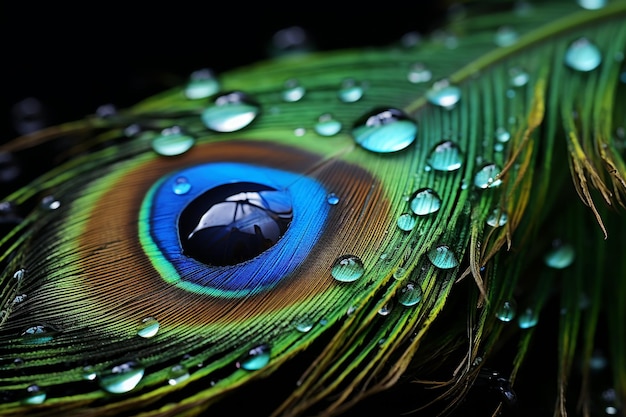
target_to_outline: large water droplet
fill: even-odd
[[[22,403],[32,405],[41,404],[45,401],[47,396],[45,391],[35,384],[34,384],[27,387],[25,396],[22,400]]]
[[[137,386],[143,377],[145,369],[143,365],[135,361],[129,361],[112,366],[99,374],[99,385],[105,390],[111,393],[118,394],[129,392]]]
[[[459,169],[462,165],[463,159],[462,154],[457,144],[451,141],[447,140],[441,142],[433,147],[427,161],[428,164],[432,169],[440,171],[454,171]]]
[[[285,190],[278,190],[265,185],[249,182],[236,182],[218,186],[203,193],[186,206],[179,218],[179,237],[185,254],[203,263],[217,266],[232,265],[252,259],[277,243],[286,231],[293,217],[291,195]]]
[[[347,79],[342,82],[338,95],[340,100],[346,103],[350,103],[355,102],[361,99],[364,93],[363,87],[354,80],[352,79]]]
[[[178,384],[188,379],[190,375],[188,369],[184,365],[180,364],[176,364],[169,369],[168,376],[168,384],[173,386]]]
[[[404,149],[413,143],[416,137],[418,128],[416,123],[400,110],[392,108],[387,108],[383,109],[377,109],[367,114],[357,121],[352,131],[352,134],[357,144],[370,151],[378,153],[387,153],[399,151]]]
[[[296,102],[302,99],[306,93],[306,89],[295,79],[291,79],[286,81],[284,85],[284,89],[282,93],[282,97],[284,101],[289,102]]]
[[[410,204],[411,209],[416,215],[423,216],[437,212],[441,206],[441,199],[437,193],[433,190],[429,188],[423,188],[418,190],[413,194],[411,199]]]
[[[527,329],[535,326],[538,322],[538,314],[534,310],[530,308],[526,308],[518,317],[518,324],[519,328],[523,329]]]
[[[412,83],[422,83],[429,82],[432,78],[432,73],[424,64],[420,63],[415,63],[410,68],[407,76],[408,80]]]
[[[486,221],[487,224],[492,227],[500,227],[506,224],[508,220],[508,216],[506,212],[496,207],[488,217]]]
[[[553,243],[552,247],[544,257],[544,260],[547,266],[556,269],[562,269],[566,268],[572,264],[575,258],[575,252],[574,247],[570,244],[562,242],[558,240]]]
[[[317,123],[315,124],[314,129],[319,135],[324,136],[333,136],[340,132],[342,126],[341,122],[336,120],[329,114],[325,114],[320,116]]]
[[[419,284],[411,282],[409,282],[402,288],[399,294],[398,298],[398,302],[403,305],[408,307],[413,306],[417,304],[421,301],[423,295],[422,290]]]
[[[578,0],[578,4],[583,8],[589,10],[596,10],[601,9],[605,7],[607,2],[606,0]]]
[[[195,139],[194,137],[183,132],[180,127],[176,126],[162,130],[160,135],[157,136],[153,139],[151,144],[154,151],[160,155],[167,156],[174,156],[183,154],[192,148],[195,143]]]
[[[497,31],[495,37],[495,41],[496,45],[503,47],[509,46],[513,44],[517,41],[519,35],[512,27],[508,26],[501,26]]]
[[[596,69],[600,64],[602,60],[602,56],[600,50],[591,42],[586,38],[580,38],[571,44],[566,51],[564,60],[565,60],[566,65],[575,70],[586,72]]]
[[[137,335],[144,338],[151,338],[155,336],[158,332],[160,325],[158,321],[153,317],[145,317],[142,321],[137,330]]]
[[[271,358],[271,347],[267,344],[261,344],[249,350],[246,355],[236,363],[237,368],[246,369],[244,370],[252,371],[261,369],[266,366],[269,362]]]
[[[404,213],[399,216],[397,220],[397,227],[404,231],[408,231],[412,230],[415,226],[417,222],[417,220],[412,214],[408,213]]]
[[[476,187],[483,189],[496,187],[500,185],[502,181],[499,177],[501,170],[496,164],[491,163],[483,166],[476,174],[474,178],[474,183]]]
[[[518,67],[514,67],[509,70],[510,85],[514,87],[521,87],[527,84],[530,78],[528,73],[522,69]]]
[[[260,114],[260,106],[247,95],[238,91],[223,94],[217,97],[213,105],[204,110],[201,117],[206,127],[217,132],[232,132],[240,130],[249,125]]]
[[[461,97],[461,91],[459,87],[450,84],[448,80],[442,80],[435,83],[432,87],[426,94],[428,101],[433,104],[449,109],[453,108],[457,104]]]
[[[517,304],[514,299],[510,299],[512,300],[507,300],[503,301],[499,307],[495,310],[495,316],[500,320],[504,322],[509,322],[514,319],[516,314]]]
[[[435,266],[441,269],[449,269],[454,268],[459,265],[459,261],[457,260],[456,256],[449,246],[445,245],[439,245],[429,251],[427,255],[431,263]]]
[[[219,82],[212,71],[209,69],[201,69],[203,70],[194,71],[190,76],[189,82],[187,84],[184,91],[186,97],[190,99],[200,99],[207,98],[215,94],[220,90],[220,86]]]
[[[54,339],[57,332],[53,329],[49,327],[42,325],[37,325],[28,328],[23,332],[21,334],[22,339],[21,340],[23,344],[41,344],[49,342]]]
[[[364,272],[364,265],[362,261],[359,257],[352,255],[343,255],[336,259],[331,269],[331,275],[337,280],[343,282],[352,282],[363,276]]]

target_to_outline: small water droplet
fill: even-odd
[[[336,259],[331,270],[331,275],[337,280],[343,282],[353,282],[363,276],[365,270],[363,263],[359,257],[352,255],[343,255]]]
[[[361,99],[364,93],[364,88],[353,79],[347,79],[342,82],[338,95],[339,98],[342,102],[349,103],[355,102]]]
[[[530,308],[526,308],[518,317],[518,324],[519,328],[524,329],[532,328],[537,325],[538,321],[538,314],[534,310]]]
[[[423,188],[416,191],[412,196],[410,203],[411,210],[418,216],[423,216],[437,212],[440,209],[442,201],[438,194],[433,190],[429,188]]]
[[[510,85],[513,87],[521,87],[527,84],[530,78],[528,73],[522,69],[518,67],[514,67],[509,70],[509,75]]]
[[[114,105],[109,103],[110,104],[105,104],[101,105],[97,108],[95,113],[99,117],[104,119],[107,118],[111,117],[117,114],[117,110],[115,106]]]
[[[415,226],[417,222],[417,220],[412,214],[408,213],[404,213],[399,216],[397,220],[397,227],[404,231],[408,231],[412,230]]]
[[[46,392],[37,385],[34,384],[27,387],[25,396],[22,400],[22,403],[31,405],[42,404],[46,399]]]
[[[399,267],[394,271],[393,276],[394,279],[399,280],[403,279],[405,277],[407,272],[406,268],[402,267]]]
[[[18,269],[13,275],[13,278],[19,281],[22,281],[25,275],[25,269],[21,268],[22,269]]]
[[[97,378],[97,374],[94,367],[90,365],[87,365],[83,367],[82,372],[82,377],[84,380],[88,380],[92,381],[96,379]]]
[[[601,9],[605,7],[607,2],[606,0],[578,0],[578,4],[583,8],[589,10],[596,10]]]
[[[398,302],[403,305],[408,307],[413,306],[417,304],[421,301],[423,296],[421,287],[417,283],[409,282],[402,288],[398,297]]]
[[[495,40],[496,45],[503,47],[512,45],[517,42],[519,36],[517,32],[512,27],[508,26],[502,26],[496,31]]]
[[[191,187],[191,185],[186,177],[178,177],[172,186],[173,192],[177,195],[182,195],[186,194],[190,191]]]
[[[242,369],[252,371],[261,369],[266,366],[269,362],[271,358],[271,349],[270,345],[266,344],[261,344],[249,350],[243,358],[236,362],[236,367]]]
[[[302,333],[307,333],[313,328],[314,324],[312,321],[306,320],[302,320],[295,324],[295,326],[296,330]]]
[[[61,202],[55,198],[56,197],[50,195],[43,198],[41,202],[41,206],[46,210],[50,210],[51,211],[56,210],[61,207]]]
[[[137,335],[144,338],[152,338],[158,333],[160,325],[158,321],[153,317],[145,317],[142,321],[137,330]]]
[[[508,216],[506,212],[496,207],[488,217],[486,221],[487,224],[492,227],[500,227],[506,224],[508,220]]]
[[[597,350],[593,352],[593,353],[589,360],[589,368],[594,371],[600,371],[606,369],[608,362],[607,358],[601,351]]]
[[[367,114],[357,121],[352,131],[355,142],[367,150],[378,153],[387,153],[399,151],[404,149],[413,143],[416,137],[418,128],[416,123],[412,120],[402,111],[394,108],[379,108]]]
[[[441,269],[450,269],[454,268],[459,265],[459,261],[457,260],[456,256],[449,246],[445,245],[439,245],[429,251],[427,255],[431,263],[435,266]]]
[[[306,129],[301,127],[294,129],[294,135],[297,137],[301,137],[305,135],[306,133]]]
[[[15,358],[12,363],[14,367],[19,368],[19,367],[23,366],[24,362],[25,361],[21,358]]]
[[[333,136],[340,132],[342,126],[341,122],[336,120],[329,114],[324,114],[318,118],[318,122],[315,124],[314,129],[316,133],[322,136]]]
[[[433,104],[449,109],[453,108],[457,104],[461,97],[461,91],[459,87],[450,84],[448,80],[441,80],[436,82],[426,94],[428,101]]]
[[[220,84],[214,73],[209,69],[202,69],[193,72],[190,76],[190,78],[184,90],[185,96],[189,99],[200,99],[207,98],[219,92],[220,88]]]
[[[296,102],[302,99],[306,93],[306,89],[295,79],[288,79],[284,85],[284,89],[282,93],[282,97],[284,101],[289,102]]]
[[[500,185],[502,181],[499,177],[501,170],[496,164],[490,163],[483,166],[476,174],[474,178],[474,183],[476,187],[483,189],[496,187]]]
[[[429,82],[432,78],[432,74],[430,70],[422,63],[414,63],[409,70],[407,77],[411,83],[422,83]]]
[[[181,364],[176,364],[169,369],[168,376],[168,384],[173,386],[178,384],[188,379],[190,375],[187,368]]]
[[[133,360],[117,364],[105,370],[98,375],[99,385],[108,392],[116,394],[126,393],[134,389],[139,383],[143,377],[145,369],[143,365],[136,361],[131,361]]]
[[[500,127],[496,129],[495,134],[497,141],[504,143],[509,141],[511,137],[510,133],[504,128]]]
[[[561,242],[559,239],[553,242],[552,248],[548,251],[544,257],[544,260],[547,266],[556,269],[562,269],[566,268],[572,264],[575,258],[575,252],[574,247],[570,244]]]
[[[154,151],[158,154],[164,156],[175,156],[183,154],[193,147],[195,143],[195,139],[192,135],[185,134],[178,125],[162,130],[161,134],[157,136],[153,139],[151,144]]]
[[[448,172],[457,170],[462,166],[463,158],[462,153],[457,144],[452,141],[447,140],[441,142],[434,146],[429,155],[427,160],[428,166],[435,170]]]
[[[602,56],[600,50],[590,41],[586,38],[580,38],[571,44],[566,51],[565,56],[565,61],[566,65],[575,70],[586,72],[596,69],[600,64],[602,60]]]
[[[21,342],[24,344],[41,344],[49,342],[54,339],[54,337],[57,332],[53,329],[49,327],[42,325],[37,325],[28,328],[21,333]]]
[[[217,132],[232,132],[240,130],[246,127],[256,119],[260,112],[260,106],[247,95],[238,91],[226,93],[219,96],[215,99],[214,104],[205,109],[202,114],[202,120],[207,128]]]
[[[495,316],[500,320],[504,322],[509,322],[515,318],[517,306],[516,301],[513,299],[509,300],[505,300],[495,311]]]
[[[326,197],[327,199],[327,203],[331,205],[336,205],[340,202],[340,198],[334,193],[329,193]]]

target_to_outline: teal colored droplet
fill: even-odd
[[[508,216],[506,212],[496,207],[488,217],[486,221],[487,224],[492,227],[500,227],[506,224],[508,220]]]
[[[410,203],[410,207],[413,212],[414,213],[419,216],[425,216],[436,212],[440,209],[442,202],[438,194],[433,190],[429,188],[423,188],[416,191],[412,196]]]
[[[452,85],[451,86],[447,80],[441,80],[434,84],[430,90],[426,94],[428,101],[433,104],[449,109],[455,106],[461,98],[461,91],[459,87]]]
[[[188,369],[184,365],[180,364],[175,364],[177,365],[172,366],[168,372],[167,380],[169,385],[176,385],[181,383],[188,379],[190,375]]]
[[[575,258],[575,252],[574,247],[570,244],[556,241],[551,248],[544,257],[544,260],[547,266],[556,269],[562,269],[566,268],[572,264]]]
[[[500,185],[502,181],[499,177],[501,170],[496,164],[491,163],[483,166],[476,174],[474,178],[474,185],[479,188],[484,189],[496,187]]]
[[[462,152],[456,143],[452,141],[447,140],[441,142],[434,146],[429,155],[427,161],[428,165],[433,169],[439,171],[444,171],[448,172],[457,170],[462,166],[463,160]]]
[[[342,124],[337,120],[333,118],[331,114],[325,114],[320,116],[317,122],[314,127],[316,133],[322,136],[333,136],[340,132],[342,128]]]
[[[49,342],[53,340],[56,333],[57,332],[52,329],[43,325],[38,325],[27,328],[24,332],[21,333],[22,340],[20,341],[24,344],[43,344]]]
[[[406,276],[407,270],[406,268],[402,267],[398,267],[394,272],[393,274],[393,278],[397,280],[401,280],[402,279]]]
[[[108,392],[116,394],[126,393],[134,389],[140,382],[144,375],[145,369],[143,365],[135,361],[128,361],[110,367],[98,375],[99,385]]]
[[[137,330],[137,335],[144,338],[152,338],[158,333],[160,326],[159,322],[153,317],[147,317],[142,320]]]
[[[219,92],[220,88],[220,83],[211,70],[207,69],[202,69],[192,73],[184,91],[185,95],[188,99],[200,99],[207,98]]]
[[[534,310],[530,308],[526,308],[518,317],[518,324],[519,328],[524,329],[532,328],[537,325],[538,321],[538,314]]]
[[[496,309],[495,314],[496,318],[497,318],[501,321],[505,322],[509,322],[515,318],[516,314],[517,305],[515,299],[509,299],[511,300],[506,300],[502,302],[500,306]]]
[[[256,119],[260,113],[260,106],[247,95],[238,91],[226,93],[217,97],[213,104],[204,110],[201,116],[202,120],[207,128],[217,132],[232,132],[240,130],[246,127]]]
[[[47,396],[46,392],[37,385],[34,384],[27,387],[25,395],[23,399],[21,403],[31,405],[41,404],[45,401]]]
[[[509,26],[502,26],[496,31],[495,40],[496,45],[503,47],[512,45],[517,42],[519,36],[517,32],[513,28]]]
[[[178,195],[183,195],[188,193],[191,189],[191,185],[186,177],[177,177],[172,187],[173,192]]]
[[[337,280],[343,282],[353,282],[363,276],[365,270],[363,263],[359,257],[352,255],[343,255],[336,259],[331,269],[331,275]]]
[[[403,305],[408,307],[413,306],[419,303],[422,299],[423,294],[421,288],[418,283],[409,282],[402,288],[398,296],[398,302]]]
[[[439,245],[429,251],[427,255],[431,263],[435,266],[441,269],[449,269],[454,268],[459,265],[459,261],[457,260],[456,256],[449,246],[445,245]]]
[[[586,72],[594,70],[601,64],[602,56],[599,48],[586,38],[580,38],[571,44],[566,51],[564,60],[565,60],[566,65],[575,70]]]
[[[327,198],[327,203],[330,205],[336,205],[340,202],[340,198],[334,193],[329,193],[326,198]]]
[[[377,313],[382,316],[386,316],[390,314],[391,313],[393,309],[393,305],[392,301],[389,301],[381,307],[379,309]]]
[[[412,214],[408,213],[404,213],[399,216],[397,220],[397,224],[398,228],[404,231],[408,231],[412,230],[415,226],[417,222],[417,220]]]
[[[606,0],[578,0],[578,4],[583,8],[589,10],[596,10],[604,8],[606,6],[607,2]]]
[[[504,143],[509,141],[511,137],[511,134],[504,128],[502,127],[498,127],[495,132],[496,141]]]
[[[271,349],[270,345],[266,344],[261,344],[249,350],[236,364],[237,368],[239,368],[250,371],[253,371],[261,369],[266,366],[269,362],[271,358]]]
[[[527,84],[530,78],[528,73],[522,69],[518,67],[514,67],[509,70],[509,75],[510,85],[513,87],[521,87]]]
[[[370,151],[378,153],[387,153],[399,151],[405,149],[415,141],[418,129],[417,124],[399,109],[389,108],[380,109],[379,108],[365,115],[357,121],[352,131],[353,138],[357,144]]]
[[[364,88],[353,79],[345,79],[342,83],[338,93],[338,96],[340,100],[346,103],[350,103],[355,102],[361,99],[364,93]]]
[[[82,378],[85,380],[93,381],[97,378],[97,374],[94,367],[90,365],[88,365],[83,367],[82,372]]]
[[[300,100],[305,96],[306,90],[296,79],[291,79],[285,82],[284,89],[282,93],[282,97],[284,101],[289,102],[296,102]]]
[[[432,72],[422,63],[414,63],[410,68],[407,77],[410,82],[415,84],[429,82],[432,78]]]
[[[193,147],[195,143],[195,139],[194,137],[183,132],[178,125],[164,130],[157,136],[153,139],[151,144],[154,151],[160,155],[167,156],[175,156],[183,154]]]
[[[295,326],[296,330],[302,333],[307,333],[313,328],[314,324],[312,321],[308,320],[302,320],[295,324]]]

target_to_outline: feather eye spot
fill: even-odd
[[[417,124],[402,111],[394,108],[378,108],[371,112],[366,114],[356,122],[352,132],[355,142],[366,150],[377,153],[387,153],[396,152],[405,149],[415,141],[418,130]]]

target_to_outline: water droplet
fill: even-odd
[[[201,69],[192,73],[184,91],[185,95],[188,99],[200,99],[207,98],[217,93],[220,89],[220,84],[214,73],[209,69]]]
[[[214,104],[205,109],[202,114],[202,120],[207,128],[217,132],[232,132],[240,130],[249,125],[260,114],[260,106],[247,95],[238,91],[227,93],[221,95],[216,98]]]
[[[358,121],[352,131],[353,136],[357,144],[370,151],[378,153],[387,153],[399,151],[409,146],[415,140],[417,132],[417,124],[413,121],[404,113],[400,110],[392,108],[388,109],[377,109],[367,114]]]
[[[495,311],[495,316],[500,320],[504,322],[509,322],[515,318],[517,305],[514,299],[504,301]]]
[[[186,194],[190,191],[191,187],[191,184],[189,183],[187,178],[183,177],[177,177],[172,187],[174,193],[178,195],[182,195]]]
[[[415,63],[410,68],[407,76],[408,80],[412,83],[422,83],[429,82],[432,78],[432,73],[424,64],[420,63]]]
[[[295,326],[296,330],[302,333],[307,333],[313,328],[314,324],[312,321],[307,320],[303,320],[295,324]]]
[[[429,251],[427,255],[432,264],[437,267],[441,269],[449,269],[454,268],[459,265],[459,261],[457,260],[456,256],[449,246],[445,245],[439,245]]]
[[[501,26],[497,31],[495,37],[495,41],[496,45],[503,47],[509,46],[517,42],[519,34],[510,26]]]
[[[417,304],[421,301],[423,295],[421,287],[417,283],[409,282],[402,288],[398,297],[398,302],[403,305],[408,307],[413,306]]]
[[[440,80],[434,84],[430,90],[426,94],[428,101],[433,104],[449,109],[453,108],[457,104],[461,97],[461,91],[459,87],[450,84],[448,80]]]
[[[16,295],[14,299],[13,300],[13,304],[17,304],[22,302],[27,298],[27,294],[19,294],[21,295]]]
[[[342,102],[349,103],[355,102],[361,99],[364,93],[364,88],[353,79],[347,79],[342,82],[338,95],[339,98]]]
[[[116,394],[126,393],[134,389],[140,382],[144,375],[145,368],[139,362],[133,361],[128,361],[113,366],[100,373],[98,377],[100,386],[108,392]]]
[[[183,154],[192,148],[195,143],[195,139],[193,136],[186,134],[177,126],[173,126],[173,127],[162,130],[161,134],[157,136],[153,139],[151,144],[154,151],[158,154],[164,156],[174,156]]]
[[[413,194],[411,199],[410,204],[411,209],[416,215],[423,216],[437,212],[441,206],[441,199],[437,193],[433,190],[429,188],[423,188],[418,190]]]
[[[115,106],[114,105],[109,103],[110,104],[104,104],[99,106],[96,110],[96,116],[97,116],[104,119],[107,118],[111,117],[117,114],[117,110]]]
[[[180,364],[176,364],[169,369],[168,376],[168,384],[173,386],[178,384],[188,379],[190,375],[187,368],[185,366]]]
[[[528,73],[522,69],[518,67],[514,67],[510,69],[509,68],[510,85],[514,87],[521,87],[527,84],[530,78]]]
[[[331,136],[335,135],[340,132],[342,126],[341,122],[336,120],[329,114],[325,114],[320,116],[317,123],[315,124],[314,129],[319,135],[324,136]]]
[[[305,96],[306,90],[296,79],[291,79],[286,81],[284,85],[284,89],[282,93],[282,97],[284,101],[289,102],[296,102],[300,100]]]
[[[61,207],[61,202],[55,198],[56,197],[50,195],[43,198],[41,204],[41,205],[43,209],[52,211],[57,209]]]
[[[589,360],[589,368],[594,371],[600,371],[607,368],[608,361],[605,355],[600,351],[598,350],[593,352],[593,353]]]
[[[305,135],[306,133],[306,129],[301,127],[299,128],[294,129],[294,135],[297,137],[301,137]]]
[[[538,316],[532,308],[527,308],[518,316],[518,324],[519,328],[524,329],[532,328],[537,325],[538,321]]]
[[[145,317],[142,321],[137,330],[137,335],[144,338],[151,338],[155,336],[158,332],[160,325],[156,319],[152,317]]]
[[[497,141],[504,143],[509,141],[511,137],[510,133],[505,129],[501,127],[500,127],[496,129],[495,134]]]
[[[601,9],[605,7],[607,2],[606,0],[578,0],[578,4],[583,8],[589,10],[596,10]]]
[[[308,52],[314,49],[314,46],[308,34],[302,27],[296,26],[292,26],[280,30],[275,33],[272,38],[272,47],[270,52],[272,56],[283,56],[300,54]]]
[[[390,299],[388,302],[381,307],[379,309],[377,313],[382,316],[386,316],[390,314],[393,309],[393,303]]]
[[[500,227],[506,224],[508,220],[508,216],[506,212],[496,207],[488,217],[486,221],[487,224],[492,227]]]
[[[337,280],[343,282],[352,282],[363,276],[364,272],[364,267],[363,263],[359,257],[352,255],[343,255],[336,259],[331,270],[331,275]]]
[[[240,360],[236,364],[237,368],[246,369],[244,370],[252,371],[261,369],[266,366],[269,362],[271,358],[271,347],[267,344],[261,344],[249,350],[245,356]]]
[[[334,193],[329,193],[327,196],[327,203],[331,205],[336,205],[340,202],[340,198]]]
[[[553,244],[551,249],[546,254],[544,258],[546,265],[552,268],[557,269],[562,269],[566,268],[572,264],[575,258],[575,252],[574,247],[570,244],[566,243],[556,240]]]
[[[237,182],[220,185],[204,192],[185,207],[179,217],[178,229],[180,241],[185,254],[203,263],[217,266],[234,265],[252,259],[277,243],[287,230],[293,216],[291,198],[290,194],[285,190],[280,191],[266,185],[249,182]]]
[[[400,215],[397,220],[397,227],[404,231],[408,231],[412,230],[415,226],[417,222],[416,218],[411,214],[409,213],[405,213],[401,215]]]
[[[403,279],[405,277],[407,272],[406,268],[402,267],[399,267],[394,271],[393,276],[394,279],[399,280]]]
[[[572,69],[584,72],[592,71],[598,67],[602,60],[601,52],[595,45],[586,38],[580,38],[572,43],[568,48],[565,54],[565,63]]]
[[[21,333],[21,342],[24,344],[41,344],[46,343],[54,339],[54,337],[57,332],[53,329],[49,327],[42,325],[37,325],[28,328]]]
[[[97,378],[97,374],[94,367],[90,365],[88,365],[83,367],[82,372],[82,377],[84,380],[88,380],[92,381],[96,379]]]
[[[46,392],[37,385],[34,384],[27,387],[25,397],[22,399],[22,403],[31,405],[42,404],[46,399]]]
[[[25,275],[25,269],[21,268],[22,269],[18,269],[13,275],[13,278],[19,281],[22,281]]]
[[[496,164],[490,163],[483,166],[476,174],[474,178],[474,183],[476,187],[483,189],[496,187],[500,185],[502,181],[499,177],[501,170]]]
[[[21,358],[15,358],[13,361],[13,366],[17,368],[21,367],[24,364],[24,360]]]
[[[448,172],[458,170],[462,165],[463,159],[462,154],[457,144],[452,141],[447,140],[441,142],[433,147],[427,160],[428,165],[435,170]]]

